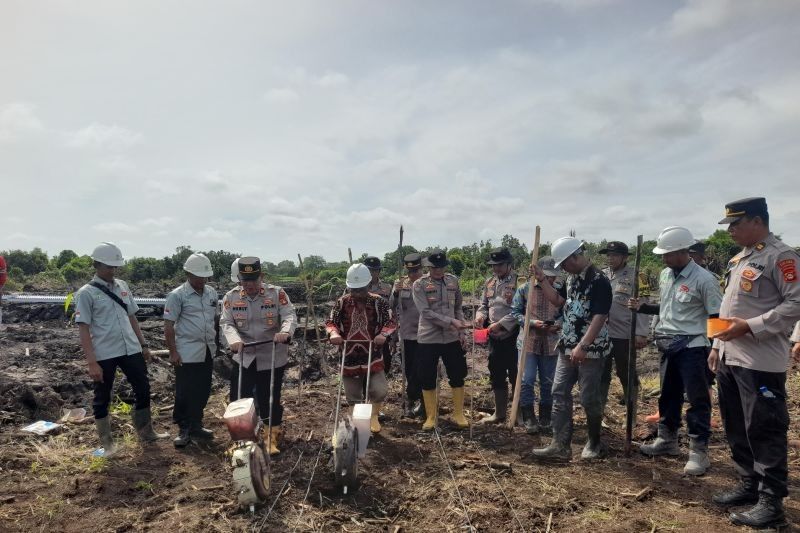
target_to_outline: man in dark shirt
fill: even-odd
[[[540,459],[567,461],[571,459],[571,444],[573,429],[573,409],[572,388],[580,381],[580,401],[587,418],[588,440],[581,455],[582,460],[601,459],[607,451],[600,439],[603,403],[601,383],[605,362],[611,347],[607,326],[607,318],[612,302],[612,292],[610,283],[603,273],[593,265],[586,255],[583,243],[574,237],[565,237],[553,242],[552,251],[556,268],[560,267],[568,273],[565,284],[559,292],[551,285],[542,269],[538,265],[534,267],[534,273],[542,288],[545,297],[554,305],[563,308],[564,317],[561,334],[557,348],[559,353],[553,385],[552,441],[546,448],[533,449],[533,456]]]

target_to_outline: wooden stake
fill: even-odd
[[[529,276],[529,285],[528,294],[523,331],[523,349],[520,351],[518,368],[511,411],[508,421],[508,428],[513,431],[517,418],[521,393],[521,385],[526,363],[526,355],[525,351],[530,333],[530,329],[529,324],[533,306],[532,304],[533,300],[535,277]],[[539,255],[540,233],[540,227],[537,225],[535,229],[534,245],[531,255],[531,265],[538,263]]]

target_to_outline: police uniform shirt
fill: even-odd
[[[105,281],[95,275],[91,281],[104,285],[121,299],[127,306],[127,311],[102,291],[96,287],[86,284],[75,295],[75,323],[88,324],[96,360],[100,361],[122,356],[131,355],[142,352],[142,348],[132,328],[129,317],[134,315],[139,309],[126,282],[115,279],[112,284]]]
[[[502,279],[495,276],[488,278],[482,296],[481,304],[476,313],[478,317],[488,317],[490,324],[499,323],[504,328],[493,337],[499,340],[505,339],[517,333],[518,324],[512,314],[512,305],[515,292],[517,288],[518,277],[516,273],[512,271]]]
[[[396,283],[395,288],[389,298],[389,304],[399,323],[398,329],[400,336],[403,340],[417,340],[420,313],[414,302],[412,292],[413,287],[408,277],[404,277]]]
[[[220,328],[229,345],[238,342],[254,342],[273,339],[275,333],[286,333],[292,336],[297,324],[295,309],[284,290],[274,285],[264,283],[255,297],[249,297],[244,289],[237,288],[227,292],[223,300],[223,310],[220,322]],[[272,362],[273,344],[265,344],[245,349],[243,355],[244,359],[243,366],[249,368],[253,361],[256,361],[258,371],[269,370]],[[274,344],[275,361],[274,365],[277,369],[288,363],[288,344]],[[233,360],[239,363],[239,357],[237,353]]]
[[[797,270],[800,257],[794,250],[770,233],[765,241],[754,246],[746,248],[729,261],[725,277],[725,292],[719,317],[738,317],[746,320],[752,332],[730,341],[715,340],[714,344],[726,365],[743,367],[766,372],[785,372],[788,364],[789,346],[785,334],[800,317],[800,283]]]
[[[392,288],[392,285],[379,279],[377,283],[371,283],[368,287],[368,292],[379,295],[380,296],[388,301],[389,300]]]
[[[174,323],[176,348],[183,363],[196,363],[205,361],[207,348],[212,353],[216,351],[214,322],[218,304],[218,298],[216,290],[206,284],[201,295],[187,281],[172,291],[167,296],[164,309],[163,318]]]
[[[635,269],[627,264],[615,272],[609,267],[604,268],[603,272],[610,281],[612,290],[612,304],[608,318],[609,337],[619,339],[629,339],[630,335],[632,315],[631,311],[627,306],[628,300],[633,297],[633,292],[635,280]],[[651,317],[643,314],[637,314],[636,336],[647,336]]]
[[[711,273],[690,260],[676,278],[671,268],[664,268],[659,276],[660,296],[660,303],[659,321],[655,329],[656,335],[686,335],[695,336],[686,347],[709,346],[706,336],[708,315],[719,313],[722,296],[719,285]]]
[[[417,339],[420,344],[445,344],[460,341],[460,332],[450,327],[454,320],[463,321],[462,296],[459,286],[458,277],[447,272],[441,280],[433,280],[428,273],[414,282],[412,292],[413,300],[420,313],[418,326]]]

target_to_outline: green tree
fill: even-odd
[[[279,262],[276,266],[276,274],[279,276],[291,277],[299,275],[299,267],[292,261],[288,260],[284,260]]]
[[[318,255],[311,255],[303,258],[303,268],[307,273],[314,274],[326,268],[327,263],[323,257]]]
[[[9,267],[16,266],[20,268],[24,274],[29,276],[46,271],[49,265],[49,260],[47,254],[37,247],[29,252],[21,250],[12,250],[2,253]]]
[[[71,250],[65,249],[58,254],[55,259],[55,266],[60,269],[66,265],[72,260],[78,257],[76,253]]]
[[[92,277],[93,271],[93,261],[89,256],[74,257],[60,268],[61,273],[66,281],[71,284],[75,284],[80,282],[87,281]]]

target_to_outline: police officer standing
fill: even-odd
[[[233,352],[236,365],[231,374],[230,401],[238,400],[238,373],[242,371],[242,397],[252,397],[254,387],[260,418],[266,422],[271,418],[272,432],[269,448],[270,455],[279,454],[278,443],[280,436],[283,411],[280,401],[285,368],[288,361],[288,346],[297,324],[295,309],[282,287],[264,283],[260,260],[256,257],[241,257],[238,261],[240,286],[233,289],[224,296],[220,328]],[[240,360],[238,353],[245,343],[271,340],[275,344],[265,344],[244,349]],[[272,394],[273,403],[271,413],[269,393],[273,352],[275,373]],[[264,424],[263,434],[266,441],[268,427]]]
[[[419,311],[414,303],[412,293],[413,283],[422,276],[422,256],[418,253],[410,253],[403,258],[403,263],[408,275],[395,282],[389,302],[391,308],[399,325],[398,329],[400,340],[403,344],[403,351],[406,381],[407,409],[406,416],[425,418],[425,411],[418,371],[419,364],[418,341]]]
[[[125,263],[120,250],[113,242],[103,242],[94,249],[91,256],[96,274],[90,282],[79,289],[75,297],[75,321],[78,325],[81,345],[87,362],[89,375],[94,382],[94,393],[93,408],[97,431],[106,457],[113,457],[117,452],[113,441],[108,410],[117,368],[121,370],[132,387],[135,398],[135,404],[132,416],[137,435],[140,441],[147,442],[169,437],[167,433],[157,433],[153,430],[150,407],[150,387],[146,364],[151,358],[150,351],[144,339],[135,315],[139,309],[126,282],[115,279],[116,270]]]
[[[627,305],[633,294],[634,285],[636,282],[634,268],[626,263],[630,254],[627,244],[617,241],[611,241],[598,253],[606,255],[608,266],[602,271],[610,281],[613,295],[612,304],[608,319],[608,328],[612,346],[610,355],[606,361],[601,383],[601,391],[604,407],[607,402],[611,379],[612,363],[616,368],[616,372],[624,391],[623,405],[627,404],[628,393],[633,395],[634,421],[636,417],[636,410],[639,386],[639,380],[636,368],[636,359],[632,360],[630,369],[628,363],[632,314]],[[646,347],[649,325],[649,317],[645,315],[637,315],[635,346],[637,350]],[[628,392],[629,372],[633,373],[633,390]]]
[[[512,389],[515,385],[518,367],[518,356],[516,342],[519,326],[515,318],[511,313],[514,294],[517,288],[518,277],[512,268],[513,257],[507,247],[492,249],[487,263],[492,269],[494,275],[486,280],[481,302],[474,318],[474,328],[485,328],[488,319],[489,341],[489,351],[488,364],[491,385],[495,401],[495,410],[493,414],[480,420],[482,424],[496,424],[506,421],[507,404],[509,391],[506,381],[510,382]]]
[[[467,374],[467,368],[462,332],[467,326],[464,320],[462,305],[462,297],[457,276],[444,271],[450,263],[443,251],[435,249],[428,254],[426,263],[429,267],[429,273],[424,275],[413,283],[412,293],[414,302],[420,313],[418,328],[419,375],[425,407],[426,417],[422,430],[433,430],[436,424],[438,404],[437,390],[438,376],[438,363],[440,356],[444,364],[452,391],[453,403],[452,421],[460,428],[469,428],[469,423],[464,416],[464,381]]]
[[[216,352],[216,323],[218,299],[217,292],[205,283],[213,274],[211,262],[204,254],[194,253],[187,258],[183,268],[188,278],[185,283],[170,292],[166,299],[164,314],[165,341],[170,353],[170,362],[175,368],[175,398],[173,419],[179,428],[179,434],[173,441],[174,447],[181,448],[187,446],[192,438],[213,439],[212,431],[203,427],[203,413],[211,391],[213,365],[212,354]]]
[[[369,285],[366,290],[371,293],[376,294],[388,302],[392,291],[392,285],[380,279],[380,275],[382,270],[382,264],[379,258],[375,256],[368,256],[363,263],[369,270],[372,277]],[[387,377],[390,373],[393,352],[391,348],[393,341],[384,343],[381,349],[381,353],[384,360],[384,370]]]
[[[789,348],[785,333],[800,316],[800,282],[798,278],[798,264],[800,257],[793,249],[775,237],[770,230],[766,199],[759,197],[731,202],[725,206],[726,214],[719,224],[727,224],[731,238],[744,249],[729,261],[725,277],[725,292],[719,317],[730,321],[728,328],[716,335],[708,361],[710,369],[717,372],[721,412],[726,435],[741,484],[731,490],[714,495],[713,502],[728,506],[755,504],[750,510],[731,513],[730,518],[734,524],[760,528],[776,527],[785,522],[782,499],[788,495],[787,439],[788,419],[785,382]]]

